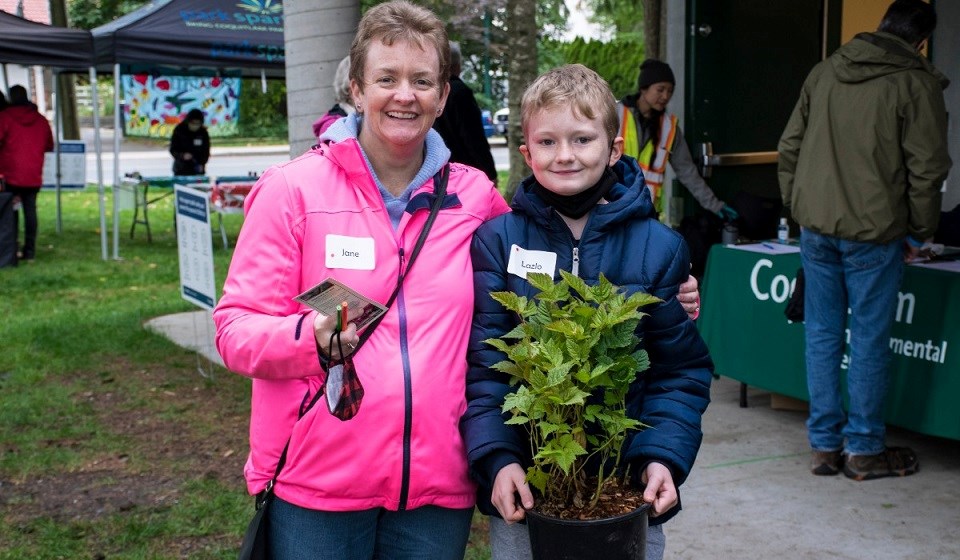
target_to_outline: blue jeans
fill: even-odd
[[[452,509],[429,506],[403,511],[391,511],[380,508],[359,511],[333,512],[311,510],[288,503],[275,496],[267,513],[269,522],[268,537],[270,557],[275,560],[371,560],[431,559],[442,560],[463,560],[474,508]]]
[[[807,381],[810,398],[810,413],[807,424],[811,448],[820,452],[842,450],[851,455],[868,455],[882,452],[885,448],[884,404],[888,387],[889,339],[898,303],[898,294],[903,273],[903,240],[882,244],[850,241],[820,234],[804,229],[801,234],[801,254],[805,277],[804,315],[805,323]],[[848,414],[842,408],[841,373],[845,364],[847,370]],[[844,352],[848,335],[850,348],[849,361],[844,364]],[[849,309],[849,336],[847,330]]]

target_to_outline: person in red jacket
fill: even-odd
[[[42,172],[45,152],[54,150],[54,141],[50,126],[47,120],[28,99],[26,90],[23,86],[15,85],[9,89],[9,104],[0,114],[0,174],[4,177],[7,189],[21,200],[24,216],[24,242],[20,251],[20,257],[25,260],[33,260],[35,256],[36,239],[38,226],[36,203],[37,195],[42,184]]]

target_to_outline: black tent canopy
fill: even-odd
[[[95,71],[93,67],[93,41],[90,31],[52,26],[28,20],[0,11],[0,63],[28,66],[45,66],[55,68],[57,72],[79,72],[85,70],[89,71],[91,83],[95,82]],[[98,155],[98,195],[101,218],[101,241],[103,258],[107,259],[107,248],[106,225],[104,217],[104,191],[102,177],[102,164],[99,160],[100,140],[97,134],[96,147]],[[60,174],[60,117],[58,113],[54,119],[56,146],[57,230],[61,231]],[[99,113],[96,88],[92,88],[95,126],[99,129]],[[56,94],[59,98],[58,83],[55,79]]]
[[[155,0],[140,9],[92,30],[97,67],[115,64],[181,67],[189,73],[210,69],[238,68],[248,75],[283,77],[285,64],[284,53],[283,14],[281,0]]]
[[[45,66],[86,71],[92,64],[93,43],[90,31],[51,26],[31,21],[0,11],[0,63],[20,64],[26,66]]]
[[[285,73],[284,22],[282,0],[154,0],[138,10],[92,30],[96,65],[100,70],[112,66],[116,85],[120,83],[121,67],[152,67],[167,74],[195,75],[219,74],[223,71],[240,70],[242,75],[266,78],[283,78]],[[114,196],[113,227],[113,250],[115,258],[119,258],[119,210]],[[120,132],[114,135],[114,187],[120,184],[119,169]],[[118,132],[121,128],[119,87],[115,87],[114,127]]]

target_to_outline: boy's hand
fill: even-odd
[[[678,503],[678,496],[671,472],[664,464],[652,462],[645,467],[641,480],[646,485],[643,496],[644,501],[652,504],[650,516],[655,517],[668,511]]]
[[[500,469],[495,479],[491,496],[491,501],[506,523],[510,524],[522,520],[525,516],[525,509],[533,508],[534,502],[529,485],[526,481],[524,469],[517,463],[512,463]],[[515,494],[519,494],[522,505],[516,503]]]
[[[700,306],[700,295],[698,289],[698,283],[696,278],[690,275],[686,281],[679,286],[679,291],[677,298],[686,313],[687,313],[691,320],[695,320],[699,316]]]

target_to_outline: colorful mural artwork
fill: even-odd
[[[236,77],[156,76],[146,73],[137,73],[121,76],[122,90],[126,104],[124,108],[125,134],[129,136],[159,138],[169,138],[174,128],[192,108],[200,109],[205,115],[205,124],[211,137],[236,136],[238,131],[241,79]]]

